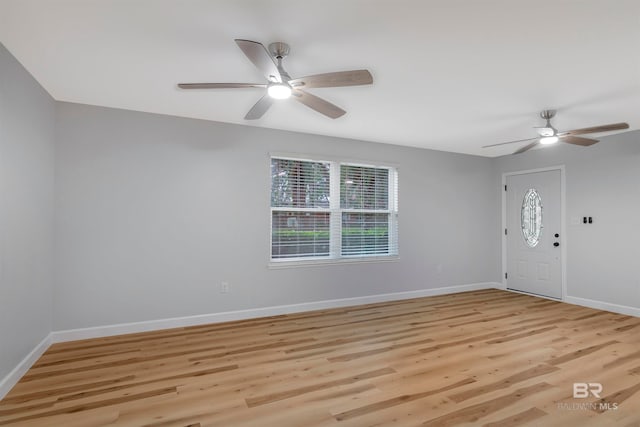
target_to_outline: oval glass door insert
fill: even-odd
[[[533,187],[526,192],[523,200],[521,212],[521,223],[522,233],[525,243],[532,248],[538,244],[541,232],[543,227],[542,220],[542,202],[539,194]]]

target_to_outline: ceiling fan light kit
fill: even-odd
[[[540,138],[540,144],[547,145],[558,143],[559,139],[557,136],[547,136],[545,137]]]
[[[288,84],[280,83],[273,83],[268,86],[267,92],[269,96],[275,99],[286,99],[290,97],[292,93],[292,88]]]
[[[293,79],[286,71],[283,66],[283,60],[290,52],[290,46],[283,42],[270,43],[267,50],[261,43],[249,40],[235,39],[236,43],[246,56],[267,79],[267,84],[255,83],[179,83],[178,87],[182,89],[218,89],[241,88],[257,88],[266,89],[266,93],[249,111],[245,116],[245,120],[253,120],[261,118],[271,106],[275,100],[283,100],[292,98],[306,106],[330,118],[335,119],[344,115],[346,111],[335,105],[302,89],[314,88],[352,86],[373,84],[373,79],[369,71],[365,69],[319,74]]]
[[[624,122],[611,124],[578,129],[560,132],[551,125],[550,121],[556,114],[556,110],[543,110],[540,115],[546,122],[545,126],[535,128],[540,137],[512,141],[484,146],[486,148],[521,142],[530,142],[517,150],[512,154],[520,154],[538,145],[550,145],[558,142],[562,142],[585,147],[600,142],[595,139],[576,136],[586,134],[607,132],[628,129],[629,125]]]

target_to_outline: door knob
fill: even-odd
[[[560,245],[559,242],[554,242],[553,245],[554,247],[558,247]]]

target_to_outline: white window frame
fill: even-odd
[[[395,261],[399,259],[398,238],[398,169],[397,165],[360,161],[349,161],[333,158],[286,154],[273,153],[269,154],[269,171],[272,159],[277,159],[301,161],[329,163],[330,167],[330,203],[329,208],[310,208],[272,207],[269,201],[270,226],[269,231],[269,268],[278,268],[311,265],[346,263],[381,262]],[[328,212],[330,216],[330,223],[329,256],[313,256],[289,258],[271,258],[272,243],[272,223],[273,213],[278,211],[299,212]],[[350,209],[340,207],[340,165],[385,169],[389,169],[388,187],[388,209],[384,210]],[[367,213],[384,213],[389,215],[389,254],[366,254],[342,255],[342,212]],[[269,175],[269,196],[271,191],[271,175]]]

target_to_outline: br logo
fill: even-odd
[[[603,389],[602,385],[599,383],[573,383],[573,398],[587,398],[591,395],[597,398],[600,398],[600,394]]]

